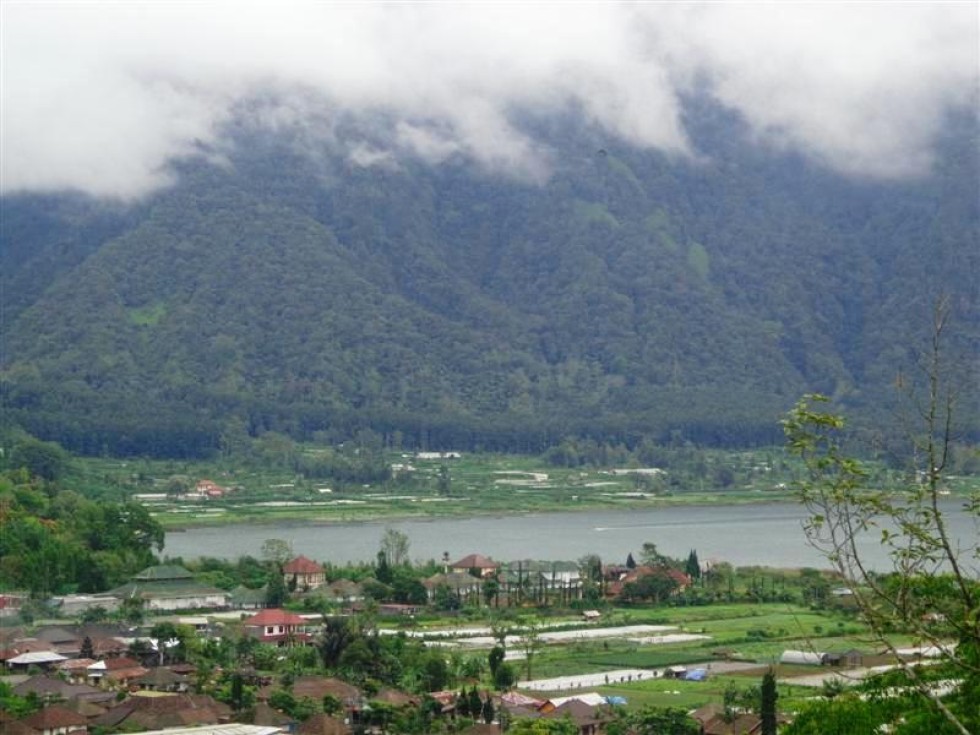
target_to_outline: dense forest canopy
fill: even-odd
[[[793,153],[756,146],[737,114],[695,95],[687,100],[688,130],[702,157],[681,159],[633,147],[572,116],[529,117],[521,123],[547,141],[554,169],[549,179],[532,183],[492,174],[457,156],[436,165],[410,160],[391,165],[356,165],[327,141],[315,145],[298,130],[257,130],[244,114],[229,123],[227,161],[188,157],[176,163],[177,183],[129,206],[75,195],[9,195],[2,200],[3,397],[5,418],[38,436],[79,452],[191,456],[212,453],[234,433],[351,436],[363,428],[417,447],[541,451],[569,435],[634,444],[644,438],[724,447],[779,442],[777,418],[805,391],[828,393],[866,428],[877,431],[894,408],[896,376],[914,370],[914,348],[927,333],[930,305],[940,292],[950,295],[965,407],[977,406],[975,365],[980,333],[977,122],[973,116],[949,118],[930,177],[886,182],[843,177]],[[334,136],[367,137],[389,122],[372,115],[343,115],[335,123]],[[977,432],[977,411],[965,410],[968,431]]]

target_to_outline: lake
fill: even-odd
[[[410,541],[410,557],[416,560],[440,559],[446,551],[453,560],[475,552],[504,561],[521,559],[574,560],[593,552],[606,563],[623,562],[631,551],[637,557],[644,542],[653,542],[665,555],[685,558],[693,548],[703,562],[714,558],[739,565],[802,566],[829,567],[816,550],[807,545],[802,528],[805,509],[793,503],[769,503],[751,505],[675,506],[658,509],[570,512],[428,520],[422,519],[351,523],[300,523],[242,524],[195,528],[166,534],[165,555],[172,557],[194,558],[204,556],[232,559],[245,555],[259,556],[264,540],[274,538],[288,541],[296,554],[336,564],[374,560],[384,529],[393,528],[406,534]],[[979,532],[975,519],[962,512],[959,501],[946,501],[945,506],[952,534],[962,544],[976,544]],[[882,567],[888,560],[874,535],[862,540],[865,558]]]

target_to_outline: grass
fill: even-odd
[[[709,703],[723,704],[726,688],[745,690],[759,685],[766,667],[774,665],[777,676],[781,711],[795,711],[806,700],[820,695],[817,689],[789,684],[789,677],[831,672],[827,667],[777,664],[779,656],[786,649],[836,651],[857,648],[870,653],[879,649],[865,637],[866,630],[846,614],[810,610],[799,605],[774,603],[770,604],[732,604],[692,608],[654,609],[630,612],[628,620],[617,619],[615,623],[670,622],[690,631],[702,629],[713,636],[712,640],[679,644],[641,646],[625,640],[581,641],[563,646],[550,646],[537,654],[532,671],[536,679],[630,668],[662,669],[674,665],[687,665],[718,660],[712,653],[719,648],[731,648],[737,652],[739,660],[758,663],[752,670],[713,674],[704,682],[651,678],[627,683],[617,682],[593,688],[602,694],[625,697],[630,708],[647,705],[693,709]],[[746,633],[752,630],[773,631],[774,638],[746,642]],[[842,626],[850,632],[846,635],[837,634]],[[552,694],[567,695],[568,690]],[[535,691],[535,696],[549,696]]]
[[[329,480],[300,478],[291,469],[276,467],[273,461],[221,459],[203,461],[91,458],[74,459],[76,488],[92,497],[120,500],[137,495],[165,493],[168,480],[178,474],[193,483],[206,477],[228,488],[238,488],[225,499],[195,502],[160,499],[150,505],[155,517],[167,527],[237,523],[264,523],[324,521],[349,522],[411,518],[439,518],[494,514],[512,515],[517,507],[524,513],[605,509],[653,508],[674,505],[744,504],[795,500],[791,487],[800,469],[777,448],[748,451],[704,450],[697,455],[710,472],[699,479],[684,465],[663,475],[642,477],[613,473],[611,469],[553,467],[534,455],[466,454],[454,459],[419,459],[414,453],[389,451],[384,458],[392,465],[411,466],[386,483],[376,485],[342,484]],[[980,479],[970,476],[950,485],[956,495],[977,489]],[[451,492],[445,497],[438,494],[438,475],[442,466],[450,468]],[[725,469],[736,480],[727,487],[712,484],[713,470]],[[325,448],[296,444],[295,452],[314,456]],[[287,502],[295,505],[275,507],[258,503]]]
[[[193,484],[206,477],[223,486],[237,489],[224,499],[204,501],[159,498],[148,502],[156,518],[168,528],[203,524],[299,522],[313,520],[347,522],[419,517],[436,518],[492,514],[511,515],[516,507],[525,513],[566,510],[642,508],[681,504],[744,503],[792,499],[789,491],[759,490],[758,477],[747,477],[751,482],[728,489],[686,490],[667,486],[662,478],[656,487],[640,487],[634,477],[596,468],[558,468],[547,466],[539,457],[472,453],[457,459],[419,459],[408,453],[388,453],[391,464],[411,465],[413,469],[380,486],[342,485],[329,481],[302,478],[287,470],[267,466],[218,461],[128,460],[101,458],[76,458],[75,482],[86,495],[120,500],[139,495],[165,494],[168,480],[178,474]],[[451,470],[451,493],[446,497],[438,495],[438,472],[444,464]],[[717,461],[754,467],[740,452],[720,453]],[[259,505],[270,502],[289,502],[290,506]],[[314,447],[299,450],[315,453]],[[319,492],[328,486],[333,492]]]

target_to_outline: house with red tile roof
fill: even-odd
[[[276,607],[264,610],[244,620],[243,625],[246,634],[257,639],[262,642],[282,646],[308,643],[312,638],[305,628],[307,622],[303,617]]]
[[[196,485],[196,495],[203,497],[215,499],[220,499],[226,494],[227,489],[208,479],[201,479]]]
[[[326,583],[326,574],[322,565],[301,555],[286,563],[283,567],[284,580],[291,589],[304,590],[314,589]]]
[[[481,578],[485,578],[493,576],[497,573],[501,565],[488,557],[483,556],[479,554],[471,554],[449,565],[449,571],[457,573],[468,573]]]

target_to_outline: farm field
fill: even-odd
[[[520,674],[522,690],[536,697],[562,696],[589,691],[625,698],[631,707],[647,704],[691,709],[710,703],[722,704],[727,690],[746,690],[757,685],[770,665],[778,676],[781,710],[791,711],[806,699],[819,695],[819,686],[793,683],[798,679],[828,676],[845,669],[778,663],[784,650],[838,652],[853,649],[872,655],[880,649],[871,641],[865,628],[846,612],[814,610],[799,605],[783,603],[746,604],[723,604],[700,607],[610,609],[592,636],[574,635],[544,637],[547,630],[557,625],[575,626],[574,619],[532,621],[543,641],[533,653],[528,682],[528,664],[518,629],[508,639],[508,657]],[[644,643],[643,626],[672,626],[661,633],[696,632],[709,638],[664,644]],[[667,667],[696,667],[708,668],[706,681],[688,681],[663,677]],[[486,632],[475,626],[456,631],[466,637]],[[414,632],[431,637],[439,630],[431,626]],[[896,638],[898,645],[915,644],[907,635]],[[472,654],[471,646],[458,649]],[[488,649],[491,639],[481,641]],[[443,630],[448,637],[453,630]]]
[[[343,522],[415,518],[444,518],[464,516],[602,509],[656,508],[672,505],[739,504],[793,500],[793,482],[801,477],[801,468],[778,447],[749,451],[693,450],[669,459],[669,467],[638,466],[635,461],[606,466],[560,467],[534,456],[489,454],[455,454],[436,456],[405,452],[383,452],[383,465],[388,468],[388,477],[364,482],[306,475],[273,459],[190,461],[137,459],[75,458],[74,483],[85,495],[112,500],[135,500],[148,506],[156,518],[168,528],[248,522],[329,521]],[[219,498],[196,494],[195,486],[207,479],[224,490]],[[296,449],[300,456],[315,459],[328,449],[305,445]],[[977,480],[952,480],[950,486],[952,493],[968,492]]]

